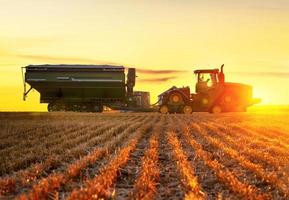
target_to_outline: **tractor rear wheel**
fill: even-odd
[[[160,113],[163,114],[168,114],[169,113],[169,109],[167,105],[162,105],[159,110]]]
[[[193,111],[191,106],[187,105],[185,107],[184,105],[183,112],[185,114],[191,114],[192,112]]]
[[[244,106],[235,106],[235,107],[234,111],[237,112],[246,112],[247,110],[248,109]]]
[[[222,112],[222,107],[219,105],[214,105],[212,108],[211,113],[216,114],[218,114]]]

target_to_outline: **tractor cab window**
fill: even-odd
[[[214,82],[215,83],[216,81],[216,76],[215,78],[214,74],[208,73],[200,73],[198,77],[198,81],[199,83],[204,85],[207,86],[212,86]]]

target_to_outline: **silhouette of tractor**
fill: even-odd
[[[168,90],[163,93],[159,95],[159,112],[164,114],[171,113],[181,113],[190,114],[193,112],[208,112],[212,113],[231,112],[246,112],[247,108],[252,105],[260,102],[262,100],[253,98],[253,91],[252,86],[244,84],[237,83],[233,83],[225,82],[225,75],[223,71],[224,65],[222,65],[220,70],[218,69],[197,70],[193,71],[197,78],[196,89],[196,93],[191,94],[189,87],[178,88],[174,86]]]

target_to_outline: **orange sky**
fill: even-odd
[[[174,73],[153,74],[139,73],[136,89],[151,91],[152,101],[156,100],[156,96],[173,85],[194,87],[193,69],[199,68],[218,67],[224,63],[228,81],[246,83],[254,85],[255,96],[263,99],[263,104],[289,104],[289,93],[287,92],[289,84],[289,4],[288,0],[248,0],[238,1],[225,0],[215,1],[205,0],[201,1],[175,0],[138,0],[108,0],[102,1],[94,0],[44,0],[40,1],[34,0],[19,1],[13,0],[0,0],[0,104],[0,111],[7,110],[46,110],[46,105],[39,104],[39,96],[36,91],[31,94],[26,102],[22,102],[22,92],[21,67],[30,64],[49,63],[121,64],[126,66],[152,70],[178,70]]]

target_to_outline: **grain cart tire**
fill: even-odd
[[[47,109],[48,107],[48,111],[51,112],[55,111],[55,105],[53,103],[49,103]]]
[[[71,112],[78,112],[78,105],[73,103],[66,103],[65,106],[65,110]]]
[[[216,114],[222,113],[222,107],[219,105],[214,105],[211,110],[211,113]]]
[[[163,114],[168,114],[169,113],[169,109],[167,105],[162,105],[159,110],[160,113]]]
[[[103,106],[101,105],[94,105],[93,108],[93,112],[99,112],[99,113],[103,112]]]
[[[186,114],[191,114],[193,110],[191,106],[187,105],[185,105],[183,109],[183,113]]]
[[[64,112],[67,111],[67,107],[66,104],[62,103],[59,103],[58,106],[58,111]]]
[[[50,112],[54,112],[59,111],[59,107],[57,103],[53,102],[52,102],[48,104],[48,111]]]

